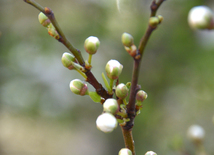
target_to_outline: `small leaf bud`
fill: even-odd
[[[150,26],[156,28],[154,27],[158,27],[157,26],[160,22],[159,18],[157,17],[150,17],[149,22],[149,24]]]
[[[119,107],[117,102],[118,101],[112,98],[110,98],[106,100],[103,104],[103,109],[106,113],[107,112],[114,114],[118,111]]]
[[[100,42],[98,38],[94,36],[91,36],[87,38],[84,43],[84,47],[87,53],[91,54],[92,55],[96,53],[100,45]]]
[[[106,133],[109,133],[113,131],[117,126],[117,121],[115,117],[110,113],[104,113],[100,115],[99,115],[96,121],[96,125],[98,129]]]
[[[48,30],[48,34],[56,39],[59,39],[60,37],[54,26],[53,27],[52,23],[50,23],[47,28]]]
[[[42,26],[47,27],[51,22],[49,18],[42,12],[40,12],[38,16],[38,19],[41,25],[44,25]]]
[[[205,131],[204,130],[201,126],[197,125],[193,125],[191,126],[190,126],[187,132],[187,135],[192,142],[196,144],[201,144],[203,140],[205,135]]]
[[[159,15],[157,16],[159,20],[159,22],[160,24],[163,20],[164,19],[163,16]]]
[[[81,95],[82,96],[90,94],[89,93],[88,89],[87,84],[84,84],[81,80],[77,79],[75,79],[71,81],[70,84],[70,89],[74,94]]]
[[[131,35],[128,33],[124,32],[122,35],[121,39],[124,46],[126,47],[130,47],[134,44],[134,40],[132,36],[133,35]]]
[[[145,155],[158,155],[156,153],[152,151],[148,151],[148,153],[147,151]]]
[[[127,52],[133,57],[136,56],[137,52],[137,47],[133,44],[132,46],[128,47],[124,46],[126,47],[124,47]]]
[[[127,82],[126,85],[128,89],[131,87],[131,82]]]
[[[139,90],[136,95],[136,100],[140,102],[143,102],[147,97],[148,96],[146,92],[142,90]]]
[[[189,12],[188,17],[188,22],[191,28],[192,27],[194,29],[213,29],[214,25],[214,15],[211,9],[206,6],[195,6],[197,7],[193,7]]]
[[[119,151],[118,155],[132,155],[131,149],[130,151],[128,148],[123,148]]]
[[[75,57],[71,54],[66,52],[64,53],[63,54],[61,59],[63,66],[64,66],[69,69],[70,69],[70,70],[74,68],[74,65],[73,67],[72,62],[75,62]]]
[[[122,83],[118,85],[117,84],[116,91],[116,96],[121,99],[125,99],[127,97],[129,89],[128,91],[128,89],[126,85]]]
[[[118,78],[122,71],[123,67],[117,60],[115,60],[112,59],[108,61],[105,68],[107,75],[109,78],[114,80]]]

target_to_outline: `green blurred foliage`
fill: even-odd
[[[55,155],[60,154],[66,155],[71,154],[85,154],[104,155],[117,154],[120,148],[124,146],[121,132],[119,127],[112,134],[105,134],[96,129],[95,120],[102,111],[102,106],[91,101],[89,97],[81,97],[71,93],[68,86],[70,81],[75,78],[82,78],[77,72],[67,70],[61,63],[61,56],[63,52],[69,52],[66,48],[48,35],[46,29],[40,25],[37,19],[38,10],[20,0],[0,0],[0,7],[0,132],[0,155],[13,154]],[[214,137],[212,120],[214,106],[213,102],[214,86],[213,78],[214,54],[214,31],[194,31],[189,28],[187,21],[188,11],[195,5],[206,5],[214,10],[214,4],[212,0],[170,0],[163,3],[158,12],[164,19],[162,23],[152,35],[146,48],[142,63],[139,83],[148,94],[148,99],[144,102],[142,112],[136,119],[133,131],[137,154],[143,154],[150,149],[161,155],[178,155],[187,152],[194,152],[194,147],[186,137],[186,129],[193,124],[199,124],[205,129],[206,133],[204,144],[205,148],[209,154],[213,154],[213,141]],[[111,0],[107,1],[103,0],[58,0],[47,1],[37,0],[41,5],[50,7],[54,12],[59,24],[67,37],[75,47],[81,50],[85,60],[88,56],[83,47],[84,41],[90,35],[97,36],[101,42],[98,52],[92,59],[92,72],[102,84],[101,73],[104,72],[105,64],[109,59],[117,59],[124,67],[119,81],[125,83],[131,80],[132,67],[133,61],[124,49],[121,42],[121,36],[124,31],[133,35],[135,44],[138,44],[147,27],[151,0]]]

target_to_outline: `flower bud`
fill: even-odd
[[[130,151],[128,148],[123,148],[119,151],[118,155],[132,155],[131,149]]]
[[[70,84],[70,89],[74,94],[81,95],[82,96],[90,94],[89,93],[88,89],[87,84],[84,84],[81,80],[77,79],[75,79],[71,81]]]
[[[44,25],[42,26],[47,27],[51,22],[49,18],[42,12],[40,12],[38,16],[38,19],[41,25]]]
[[[160,22],[159,18],[154,16],[155,17],[150,17],[149,22],[149,24],[150,26],[156,28],[154,27],[158,27],[157,26]]]
[[[130,47],[135,43],[133,42],[134,40],[132,36],[133,35],[129,35],[131,34],[125,32],[125,33],[122,34],[122,39],[121,37],[122,42],[125,47]]]
[[[140,102],[143,102],[147,97],[148,96],[146,92],[142,90],[139,90],[136,95],[136,100]]]
[[[158,155],[156,153],[152,151],[148,151],[148,153],[147,151],[145,155]]]
[[[71,54],[66,52],[64,53],[63,54],[61,59],[63,66],[64,66],[69,69],[70,69],[70,70],[74,68],[74,65],[73,67],[72,62],[75,62],[75,57]]]
[[[100,115],[99,115],[96,121],[96,125],[98,129],[106,133],[109,133],[113,131],[117,126],[117,121],[115,117],[110,113],[104,113]]]
[[[119,106],[118,105],[117,100],[116,100],[112,98],[108,99],[103,103],[103,109],[106,113],[107,112],[114,114],[118,111]]]
[[[96,53],[100,45],[100,42],[98,38],[94,36],[91,36],[87,38],[84,43],[84,47],[87,53],[91,54],[92,55]]]
[[[123,66],[116,60],[114,60],[112,59],[108,61],[105,68],[107,75],[110,79],[117,79],[121,73],[123,68]]]
[[[50,23],[47,28],[48,30],[49,35],[55,38],[55,39],[59,39],[60,37],[54,26],[53,27],[52,23]]]
[[[214,26],[214,16],[212,10],[206,6],[195,6],[197,7],[193,7],[189,12],[188,17],[188,22],[190,26],[191,27],[195,29],[212,29]]]
[[[128,91],[128,89],[126,85],[122,83],[118,85],[117,84],[116,91],[116,96],[121,99],[125,99],[127,97],[129,89]]]
[[[204,130],[201,126],[197,125],[194,125],[190,126],[187,132],[187,135],[192,142],[196,144],[198,144],[202,143],[203,140],[205,135],[205,131]]]
[[[136,56],[137,52],[137,47],[133,44],[132,46],[128,47],[125,46],[125,50],[133,57]]]

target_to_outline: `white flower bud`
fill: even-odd
[[[100,115],[99,115],[96,121],[96,125],[98,129],[106,133],[109,133],[113,131],[117,126],[117,121],[115,117],[110,113],[104,113]]]
[[[119,106],[118,105],[117,100],[116,100],[112,98],[108,99],[103,103],[103,109],[106,113],[107,112],[114,114],[118,111]]]
[[[116,91],[116,96],[121,99],[125,99],[127,97],[129,89],[128,91],[128,89],[126,85],[122,83],[121,82],[118,86],[117,84]]]
[[[118,155],[132,155],[131,149],[130,151],[128,148],[123,148],[119,151]]]
[[[100,43],[99,39],[98,38],[94,36],[91,36],[89,37],[85,40],[84,47],[87,53],[91,54],[92,55],[96,53],[99,47]]]
[[[75,79],[71,81],[70,84],[70,90],[74,93],[78,95],[85,96],[83,95],[88,95],[89,93],[88,89],[87,84],[84,84],[81,80],[77,79]]]
[[[128,33],[124,32],[122,35],[122,39],[121,37],[122,42],[125,47],[130,47],[134,44],[134,40],[132,36],[133,35],[131,35]]]
[[[152,151],[148,151],[148,153],[147,151],[145,155],[158,155],[156,153]]]
[[[74,65],[73,67],[72,62],[75,62],[75,57],[71,54],[66,52],[64,53],[63,54],[61,59],[63,66],[64,66],[69,69],[70,69],[70,70],[74,68]]]
[[[198,144],[202,143],[203,140],[205,135],[205,131],[204,130],[201,126],[197,125],[194,125],[190,126],[187,132],[187,136],[191,139],[189,140],[192,140],[192,142]]]
[[[118,78],[122,71],[123,67],[117,60],[115,60],[112,59],[108,61],[105,68],[107,75],[109,78],[114,80]]]
[[[198,29],[212,29],[214,25],[213,24],[214,20],[214,16],[212,10],[206,6],[195,6],[197,7],[193,7],[189,12],[188,17],[188,22],[190,26],[190,27]]]

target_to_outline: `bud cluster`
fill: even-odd
[[[58,33],[48,17],[42,12],[40,12],[38,16],[38,19],[41,25],[47,28],[48,32],[48,34],[58,40],[60,37]]]
[[[107,99],[103,104],[103,109],[104,113],[99,116],[98,117],[96,121],[96,125],[98,129],[106,133],[112,132],[117,126],[118,122],[117,124],[117,120],[114,115],[115,114],[116,114],[119,109],[119,107],[117,102],[118,101],[112,98],[109,99]]]
[[[149,25],[154,28],[155,28],[163,21],[163,17],[160,15],[156,16],[150,17],[149,21]]]
[[[137,48],[135,44],[134,46],[134,38],[130,34],[125,32],[125,33],[122,34],[121,40],[123,44],[125,49],[132,57],[136,56],[137,52]]]

